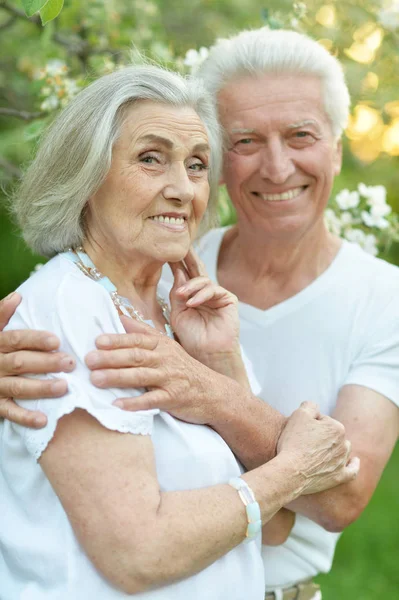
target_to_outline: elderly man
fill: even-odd
[[[237,212],[237,225],[211,231],[200,241],[198,249],[210,277],[237,295],[239,302],[242,347],[253,395],[233,381],[231,367],[221,363],[219,374],[195,362],[176,343],[134,324],[128,325],[131,335],[98,339],[99,351],[86,357],[95,383],[102,387],[147,387],[151,390],[139,398],[120,400],[121,407],[131,410],[157,406],[185,420],[209,424],[219,432],[247,468],[253,468],[274,455],[278,437],[288,415],[304,400],[317,401],[322,412],[331,414],[345,425],[353,453],[361,458],[361,469],[357,480],[326,492],[300,498],[280,513],[280,528],[276,532],[276,544],[293,528],[282,546],[263,546],[268,599],[321,598],[311,577],[330,569],[338,533],[359,516],[370,499],[397,439],[399,427],[399,304],[399,270],[328,233],[322,217],[341,164],[341,135],[349,113],[349,96],[339,63],[314,41],[294,32],[260,30],[244,33],[216,44],[200,72],[217,101],[226,139],[223,179]],[[39,354],[31,350],[57,349],[57,341],[42,333],[26,332],[15,335],[2,334],[1,346],[3,351],[0,395],[19,397],[49,396],[65,393],[62,381],[58,390],[50,390],[48,382],[12,377],[16,374],[62,371],[61,360],[70,360],[59,353]],[[1,416],[43,426],[39,413],[29,416],[9,400],[3,400]],[[15,297],[3,305],[1,320],[6,321],[19,299]],[[163,360],[167,352],[169,358],[167,372]],[[175,397],[186,399],[176,405]]]

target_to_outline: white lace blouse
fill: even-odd
[[[54,434],[58,419],[78,408],[86,410],[106,428],[132,435],[152,435],[160,487],[163,491],[193,489],[221,483],[240,474],[240,468],[230,450],[220,436],[208,427],[185,423],[157,410],[138,412],[125,412],[111,404],[117,397],[140,394],[140,390],[98,389],[91,385],[88,370],[84,363],[84,355],[95,347],[94,338],[101,333],[124,333],[116,310],[107,292],[95,282],[89,279],[64,257],[59,256],[52,259],[19,288],[23,300],[8,328],[12,329],[29,328],[50,330],[61,338],[61,350],[75,355],[77,366],[73,373],[61,375],[67,380],[69,390],[64,398],[56,400],[20,401],[24,405],[46,412],[48,425],[42,430],[26,429],[6,421],[0,424],[0,600],[89,600],[111,600],[129,596],[114,587],[93,567],[75,536],[65,511],[37,461]],[[185,580],[134,596],[138,599],[209,600],[262,600],[264,593],[264,577],[258,542],[239,546],[201,572]]]

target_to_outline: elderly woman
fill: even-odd
[[[0,523],[0,575],[2,600],[21,598],[75,600],[124,598],[132,594],[139,598],[259,600],[264,596],[263,568],[258,545],[261,527],[284,505],[301,494],[317,492],[354,476],[346,466],[349,450],[342,426],[328,418],[320,419],[315,408],[307,404],[293,414],[279,440],[277,457],[267,464],[244,475],[229,448],[216,432],[204,425],[189,424],[157,410],[127,413],[114,404],[122,391],[93,387],[84,359],[100,332],[124,332],[119,316],[147,321],[164,334],[172,335],[171,326],[189,353],[211,365],[227,362],[239,381],[246,383],[239,351],[235,297],[201,277],[192,256],[183,270],[174,267],[176,280],[171,295],[171,313],[156,289],[163,264],[185,259],[204,213],[210,222],[218,180],[219,132],[213,106],[200,85],[154,67],[129,67],[103,77],[80,93],[52,125],[15,199],[15,209],[26,241],[36,251],[53,258],[19,288],[24,299],[8,328],[47,329],[61,338],[61,349],[76,358],[76,370],[65,374],[69,391],[60,401],[41,399],[35,405],[47,415],[47,427],[34,431],[6,421],[0,424],[0,498],[3,518]]]

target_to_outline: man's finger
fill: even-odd
[[[111,387],[128,388],[151,387],[156,387],[160,382],[160,378],[156,370],[143,367],[134,367],[136,368],[112,369],[93,370],[90,375],[90,380],[96,387],[105,388]]]
[[[44,331],[26,330],[11,330],[4,332],[0,332],[0,352],[4,353],[13,352],[17,350],[37,350],[45,352],[54,351],[59,347],[60,342],[56,335]]]
[[[2,331],[9,321],[22,299],[19,293],[13,292],[0,301],[0,331]]]
[[[30,373],[40,374],[60,372],[70,372],[75,368],[76,364],[74,358],[67,354],[63,353],[54,353],[50,352],[46,353],[41,352],[25,351],[21,351],[0,355],[0,372],[4,375],[16,375]]]
[[[0,398],[0,417],[26,427],[38,429],[43,428],[47,423],[47,416],[38,411],[31,411],[23,408],[18,405],[10,398]]]
[[[139,396],[122,398],[117,399],[113,404],[117,406],[123,410],[133,412],[141,410],[148,410],[157,408],[162,409],[163,403],[169,399],[170,404],[170,396],[162,390],[156,389],[147,392]]]
[[[162,335],[151,335],[147,332],[143,333],[115,334],[103,334],[96,338],[96,345],[99,350],[114,350],[124,348],[131,348],[138,347],[149,350],[154,350],[157,346]]]
[[[86,355],[85,360],[87,366],[91,369],[110,369],[134,367],[141,367],[139,366],[152,367],[158,365],[158,359],[154,354],[152,345],[147,349],[137,346],[121,349],[97,351],[92,351]]]
[[[20,376],[16,376],[12,377],[6,377],[0,378],[0,397],[24,399],[51,398],[57,398],[63,396],[68,390],[67,381],[60,379],[42,380],[27,378]]]

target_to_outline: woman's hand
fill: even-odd
[[[239,321],[236,296],[218,285],[213,283],[208,277],[204,266],[193,250],[190,250],[184,262],[170,264],[175,279],[173,287],[170,293],[171,313],[171,325],[182,346],[190,355],[206,364],[216,356],[236,354],[240,355],[239,344]]]
[[[293,412],[280,436],[277,447],[277,454],[288,456],[301,476],[303,487],[301,494],[309,494],[316,493],[355,479],[359,470],[360,462],[358,458],[350,458],[351,448],[350,442],[346,439],[345,428],[341,423],[331,417],[320,414],[317,405],[310,402],[303,402],[297,410]]]

